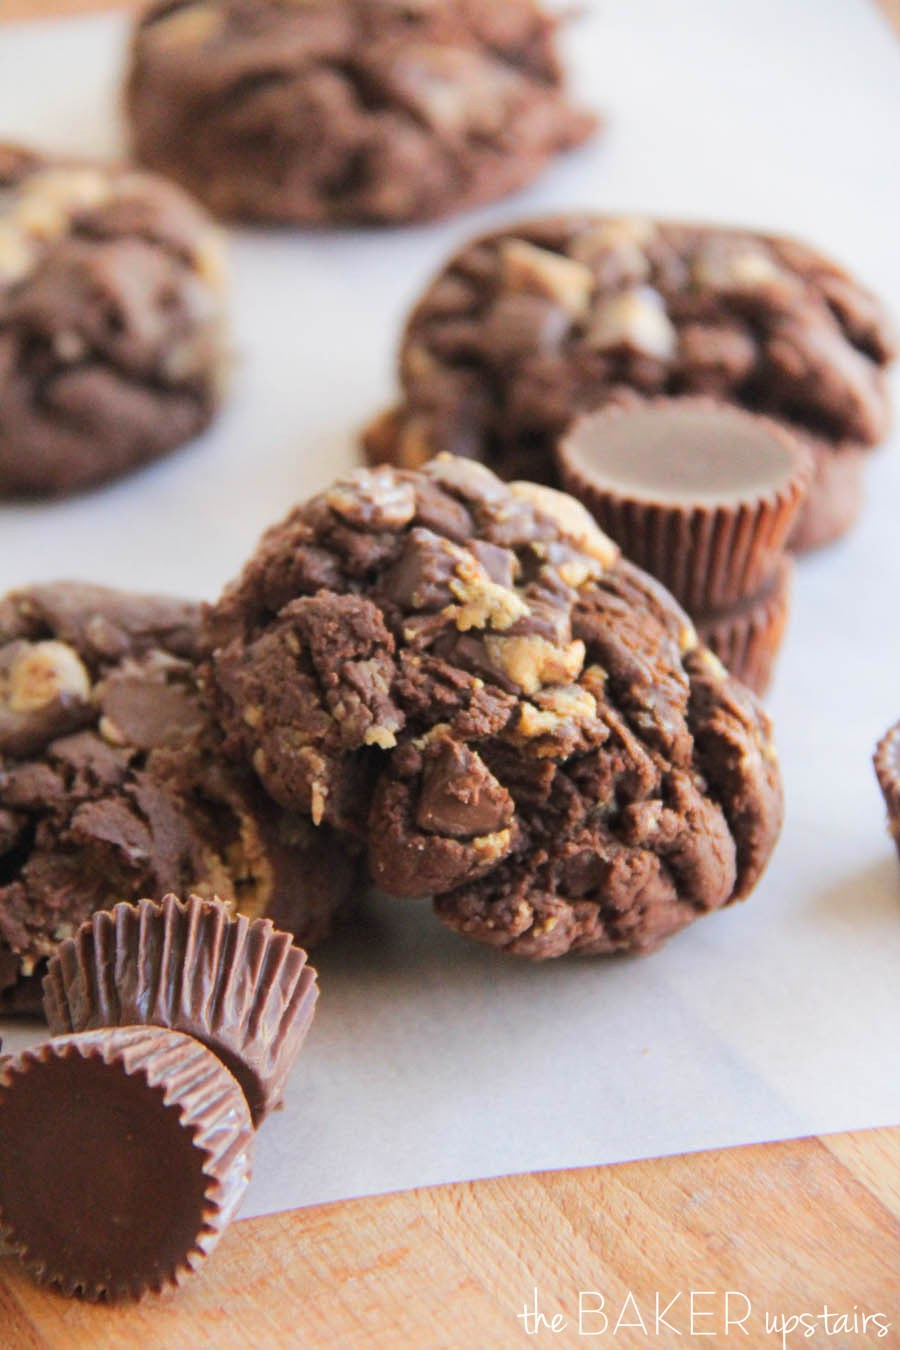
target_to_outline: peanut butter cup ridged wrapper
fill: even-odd
[[[191,896],[185,904],[171,894],[159,904],[147,899],[96,913],[72,938],[63,942],[50,962],[44,984],[45,1011],[53,1035],[137,1023],[168,1027],[195,1037],[219,1056],[244,1090],[255,1127],[282,1101],[284,1085],[312,1021],[318,990],[315,970],[307,964],[306,953],[268,921],[232,914],[223,902]]]
[[[780,562],[770,583],[756,596],[740,602],[728,610],[695,619],[695,626],[701,639],[719,658],[729,671],[761,697],[769,687],[789,616],[794,567],[792,559],[786,555]]]
[[[248,1183],[254,1134],[244,1094],[217,1057],[192,1038],[169,1030],[139,1026],[59,1038],[0,1062],[0,1237],[39,1282],[95,1302],[132,1298],[178,1286],[205,1261],[239,1207]]]
[[[724,609],[758,593],[772,578],[809,489],[814,463],[809,449],[778,424],[766,418],[702,397],[626,401],[578,418],[556,451],[564,488],[587,506],[603,530],[620,546],[625,556],[661,581],[693,616]]]

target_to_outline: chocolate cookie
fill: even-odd
[[[482,465],[443,455],[420,471],[362,470],[299,507],[265,535],[253,560],[208,615],[209,684],[230,754],[255,772],[274,801],[365,845],[371,878],[395,897],[435,897],[439,916],[464,934],[531,958],[650,949],[698,915],[749,894],[768,860],[781,826],[781,785],[768,720],[753,696],[699,643],[689,621],[665,589],[625,560],[574,499],[527,482],[505,486]]]
[[[0,1006],[29,1012],[39,1008],[38,974],[56,946],[96,910],[144,895],[159,897],[175,888],[220,896],[251,916],[266,914],[306,943],[321,937],[353,882],[353,854],[303,818],[274,808],[251,778],[221,763],[216,734],[200,704],[194,672],[199,607],[167,598],[128,595],[92,586],[60,582],[15,593],[0,601]]]
[[[223,310],[224,280],[220,236],[203,211],[176,187],[160,179],[121,168],[48,162],[17,148],[0,146],[0,496],[68,493],[114,477],[167,452],[199,433],[210,422],[220,397],[226,358]]]
[[[732,229],[581,215],[534,221],[476,240],[454,257],[427,290],[411,316],[399,355],[403,402],[370,426],[365,439],[369,460],[416,468],[441,449],[481,459],[506,478],[527,477],[555,483],[554,446],[574,414],[596,409],[622,394],[644,396],[706,394],[779,419],[812,447],[820,464],[820,491],[810,496],[817,518],[797,522],[797,541],[807,547],[837,536],[852,521],[832,500],[827,473],[834,458],[847,465],[860,450],[883,439],[890,421],[885,371],[896,345],[879,301],[834,263],[797,241]]]
[[[126,95],[136,157],[182,182],[223,216],[311,225],[359,222],[386,224],[437,218],[505,195],[534,179],[554,155],[587,139],[597,119],[567,102],[555,43],[558,19],[544,11],[538,0],[505,0],[501,5],[472,0],[247,0],[155,0],[140,19],[134,38]]]

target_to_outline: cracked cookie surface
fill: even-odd
[[[222,216],[315,225],[360,222],[384,224],[435,218],[505,195],[532,180],[553,156],[587,138],[597,119],[567,102],[555,39],[558,21],[535,0],[505,0],[501,6],[474,0],[243,0],[159,0],[144,13],[135,33],[126,95],[137,158],[183,182]]]
[[[0,145],[0,496],[65,494],[113,478],[169,451],[199,433],[210,422],[221,396],[225,373],[224,260],[220,235],[205,213],[178,188],[154,176],[125,169],[47,161],[22,149]]]
[[[650,220],[583,215],[536,220],[475,240],[453,257],[425,292],[409,319],[400,353],[401,404],[369,427],[365,443],[369,460],[415,468],[441,450],[482,459],[505,478],[527,477],[555,483],[554,445],[574,416],[616,400],[701,393],[780,420],[810,446],[817,461],[816,482],[806,510],[820,520],[801,519],[796,536],[803,547],[815,546],[849,527],[853,515],[836,511],[829,470],[835,458],[857,468],[861,450],[885,436],[890,420],[885,370],[897,350],[894,336],[879,301],[835,264],[803,243],[748,231]]]
[[[649,950],[697,916],[748,894],[767,863],[781,826],[781,787],[769,721],[757,701],[700,645],[687,618],[664,588],[629,564],[573,498],[531,483],[504,484],[480,464],[443,455],[420,470],[360,470],[299,507],[264,536],[253,559],[206,616],[207,686],[231,756],[250,766],[274,801],[363,845],[373,882],[394,897],[434,897],[437,914],[458,931],[528,957]]]
[[[265,914],[307,944],[321,938],[352,885],[355,867],[352,850],[336,846],[330,831],[315,831],[308,820],[272,806],[251,777],[222,761],[217,737],[199,699],[194,667],[200,607],[170,598],[131,595],[77,583],[57,583],[16,591],[0,601],[0,1010],[37,1010],[39,974],[54,948],[96,910],[144,895],[159,896],[179,888],[221,897],[252,916]]]

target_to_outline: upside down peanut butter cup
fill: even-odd
[[[695,627],[700,638],[715,653],[730,672],[761,697],[768,689],[789,616],[794,564],[787,554],[779,563],[772,579],[760,593],[726,610],[695,618]]]
[[[94,914],[71,939],[62,942],[50,963],[44,985],[45,1010],[52,1035],[147,1023],[193,1035],[219,1057],[242,1087],[256,1127],[282,1099],[284,1085],[311,1023],[318,994],[315,970],[307,964],[306,953],[267,920],[232,914],[223,902],[191,896],[185,904],[171,894],[158,904],[148,899]]]
[[[823,548],[849,532],[855,524],[863,508],[865,493],[865,471],[869,458],[868,448],[850,443],[844,443],[837,447],[820,438],[804,435],[803,442],[812,454],[814,471],[806,501],[795,521],[788,540],[788,549],[798,554]]]
[[[559,444],[557,455],[564,486],[590,509],[603,530],[619,544],[627,557],[660,579],[693,616],[720,610],[758,593],[771,579],[808,489],[813,466],[808,450],[780,426],[770,420],[709,399],[685,398],[626,402],[580,418]]]
[[[216,1056],[191,1037],[160,1028],[130,1027],[59,1038],[0,1062],[0,1235],[38,1281],[93,1301],[132,1298],[176,1286],[201,1265],[236,1212],[249,1181],[253,1128],[241,1089]]]

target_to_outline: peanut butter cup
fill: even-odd
[[[559,468],[565,487],[588,507],[604,531],[620,545],[626,556],[661,580],[694,617],[723,609],[759,593],[771,580],[809,486],[812,468],[809,452],[782,427],[768,419],[704,398],[633,400],[580,418],[558,446]]]
[[[94,914],[71,939],[64,941],[51,961],[44,982],[45,1011],[53,1035],[140,1024],[160,1026],[191,1035],[215,1053],[241,1085],[256,1127],[281,1100],[285,1083],[311,1023],[318,994],[315,971],[307,965],[306,953],[266,920],[231,914],[224,902],[191,896],[185,904],[170,894],[159,905],[147,899]]]
[[[132,1298],[180,1284],[210,1253],[239,1206],[249,1179],[253,1131],[246,1103],[237,1083],[214,1055],[189,1036],[159,1028],[133,1027],[56,1039],[0,1062],[0,1235],[38,1281],[93,1301]]]
[[[815,468],[806,501],[796,520],[788,541],[788,549],[797,554],[819,549],[848,533],[852,529],[861,513],[864,503],[864,474],[868,458],[868,449],[847,442],[836,447],[819,437],[803,436],[803,443],[811,452]]]

